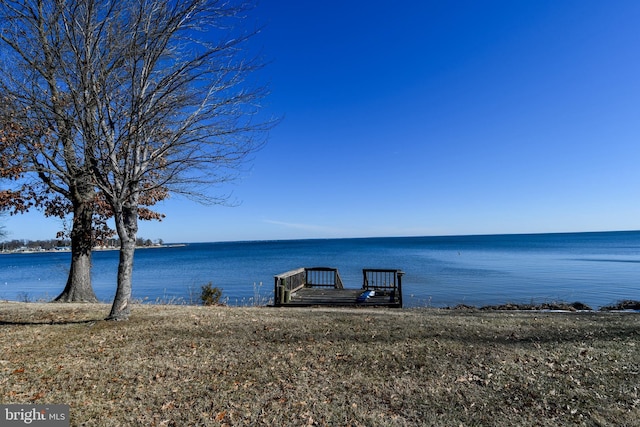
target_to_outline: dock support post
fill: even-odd
[[[403,271],[399,271],[397,272],[398,280],[397,288],[398,294],[398,299],[399,307],[403,309],[402,290],[402,278],[404,274],[404,272]]]
[[[281,279],[280,281],[279,290],[280,304],[282,304],[286,303],[286,279]]]

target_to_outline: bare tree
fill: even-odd
[[[17,66],[4,72],[0,80],[2,93],[15,107],[17,122],[30,133],[18,146],[27,162],[29,173],[35,173],[47,188],[42,194],[51,195],[51,190],[67,201],[74,216],[74,228],[87,239],[79,252],[90,264],[90,221],[99,207],[103,217],[112,215],[120,242],[120,257],[116,295],[109,318],[117,320],[129,317],[133,261],[139,219],[157,219],[162,217],[148,208],[172,192],[180,193],[207,203],[224,203],[228,198],[213,193],[211,187],[233,179],[250,154],[260,147],[274,121],[256,119],[260,101],[266,93],[263,87],[250,84],[248,79],[261,64],[244,53],[244,45],[257,31],[241,31],[239,26],[250,6],[242,0],[134,0],[127,2],[115,0],[0,0],[0,37]]]
[[[164,0],[135,0],[116,13],[109,8],[98,14],[109,24],[104,33],[117,35],[116,39],[104,44],[106,57],[120,60],[119,66],[95,75],[97,129],[99,143],[94,148],[94,174],[97,184],[112,208],[117,232],[121,242],[117,290],[109,318],[117,321],[129,317],[135,244],[141,210],[147,214],[144,206],[166,197],[168,192],[176,192],[210,203],[223,203],[227,198],[211,194],[210,186],[235,178],[235,172],[263,142],[268,129],[275,123],[271,120],[256,120],[258,103],[265,94],[264,88],[250,85],[246,79],[260,64],[245,57],[242,47],[255,32],[243,33],[237,30],[246,10],[246,5],[226,1],[204,0],[168,1]]]
[[[3,190],[0,199],[0,208],[17,213],[24,212],[33,207],[42,208],[47,216],[63,217],[73,214],[71,267],[65,289],[55,300],[97,302],[91,283],[90,269],[93,240],[92,225],[95,211],[94,204],[96,193],[87,156],[91,152],[86,150],[82,136],[76,124],[77,114],[74,103],[74,77],[60,67],[62,58],[68,58],[68,46],[60,18],[60,9],[42,1],[4,1],[0,2],[0,40],[2,44],[3,66],[0,70],[0,93],[3,105],[0,127],[2,134],[2,177],[16,183],[15,187]]]
[[[0,191],[0,209],[21,213],[34,207],[42,209],[46,215],[64,218],[71,214],[73,218],[71,230],[71,265],[66,286],[56,301],[97,301],[91,283],[91,257],[94,244],[113,234],[105,221],[113,213],[106,199],[96,190],[92,157],[100,135],[97,131],[96,98],[100,93],[95,86],[98,74],[107,74],[112,70],[122,73],[120,58],[107,55],[119,53],[100,45],[116,40],[117,34],[102,34],[103,29],[118,30],[109,26],[110,14],[117,11],[116,2],[73,0],[0,0],[0,42],[4,65],[0,70],[0,98],[4,107],[0,115],[0,136],[3,142],[0,157],[0,177],[15,184],[11,187]],[[140,215],[146,219],[158,218],[162,216],[145,208]],[[159,198],[143,195],[143,202],[155,203]]]

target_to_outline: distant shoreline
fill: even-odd
[[[25,254],[53,253],[70,253],[72,248],[66,247],[58,249],[38,250],[22,250],[0,251],[0,255]],[[183,247],[188,245],[181,242],[181,244],[169,244],[146,246],[136,246],[136,250],[139,249],[159,249],[168,248]],[[116,251],[120,249],[116,247],[94,247],[92,251]]]

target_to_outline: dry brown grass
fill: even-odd
[[[475,425],[638,425],[640,414],[640,315],[627,313],[550,313],[420,310],[249,308],[174,306],[135,306],[129,322],[105,322],[109,307],[104,305],[0,303],[0,400],[4,403],[70,403],[72,425],[126,426],[143,425],[327,425],[331,426],[422,425],[468,426]]]

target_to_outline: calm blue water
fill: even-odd
[[[624,299],[640,299],[640,232],[606,232],[556,234],[432,237],[374,238],[216,243],[200,243],[177,247],[138,250],[135,257],[133,290],[134,298],[149,301],[197,301],[201,286],[210,282],[224,290],[224,294],[230,304],[251,304],[258,291],[261,300],[273,296],[273,276],[298,267],[329,266],[338,268],[346,287],[360,288],[362,281],[362,268],[398,268],[404,270],[403,291],[405,306],[451,306],[462,303],[478,306],[511,302],[520,303],[560,301],[570,302],[579,301],[596,308]],[[52,299],[63,290],[71,256],[67,253],[36,253],[0,255],[0,299],[19,300]],[[115,292],[118,253],[114,251],[94,252],[93,283],[98,298],[109,303]]]

